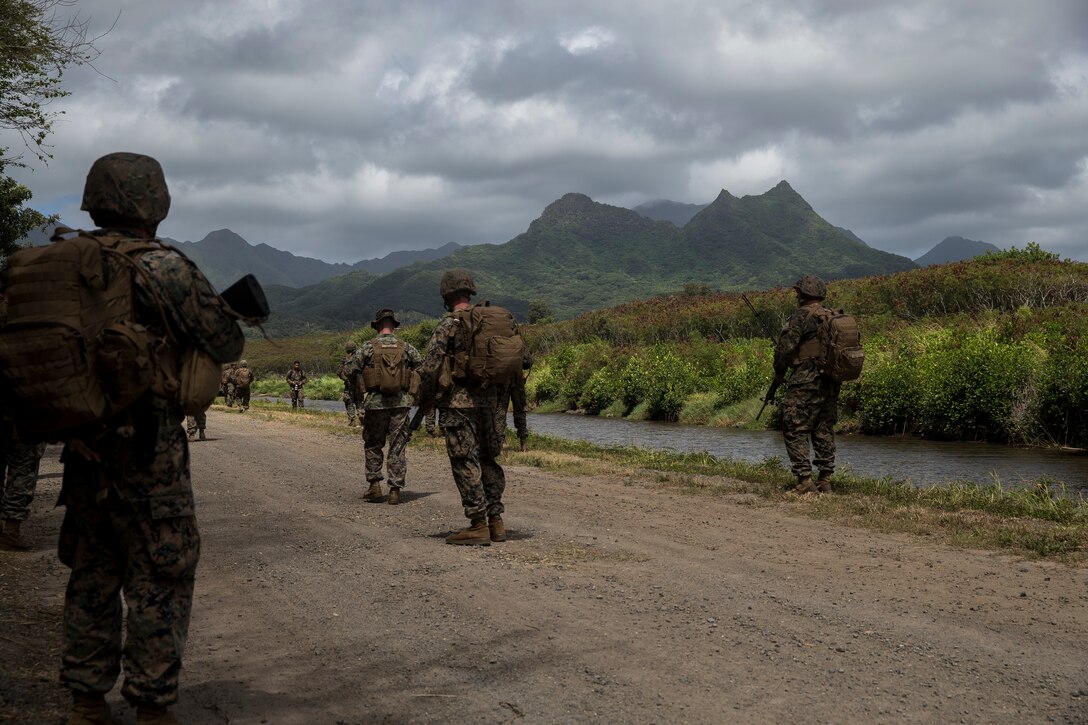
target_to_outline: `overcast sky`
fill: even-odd
[[[621,207],[661,198],[706,204],[724,188],[735,195],[761,194],[785,178],[828,222],[849,228],[875,247],[915,257],[952,234],[1006,246],[1034,241],[1063,255],[1088,261],[1088,0],[1021,0],[796,0],[547,0],[368,0],[78,0],[76,8],[101,33],[96,69],[72,68],[63,80],[72,95],[53,107],[64,112],[51,136],[54,161],[12,174],[34,191],[33,205],[78,225],[90,225],[78,208],[85,173],[95,158],[116,149],[150,154],[162,161],[174,201],[159,234],[192,242],[219,228],[299,254],[348,263],[402,249],[506,241],[524,230],[549,202],[572,190]],[[0,134],[0,145],[17,146],[17,138]]]

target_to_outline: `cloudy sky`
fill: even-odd
[[[14,175],[34,191],[34,205],[73,224],[90,224],[77,207],[84,177],[94,158],[113,150],[138,151],[161,159],[172,191],[173,207],[159,234],[189,241],[226,226],[250,241],[332,261],[355,261],[396,250],[508,240],[524,230],[548,203],[572,190],[621,207],[661,198],[705,204],[724,188],[737,196],[762,193],[784,178],[829,222],[852,230],[875,247],[916,257],[947,236],[958,235],[1006,246],[1034,241],[1063,255],[1088,261],[1088,3],[1083,0],[670,0],[428,0],[185,0],[78,0],[76,8],[102,36],[95,68],[73,68],[64,77],[71,96],[53,107],[64,111],[51,138],[55,160]]]

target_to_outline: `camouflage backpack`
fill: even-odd
[[[161,300],[156,300],[165,338],[136,322],[134,278],[148,273],[134,260],[144,252],[169,248],[159,241],[111,236],[96,237],[84,232],[69,240],[58,236],[72,231],[59,227],[51,245],[21,250],[9,256],[0,277],[3,301],[0,311],[0,396],[27,440],[57,440],[64,432],[113,416],[151,390],[178,403],[187,414],[201,410],[213,400],[219,384],[219,367],[211,358],[191,348],[178,355]]]
[[[817,318],[817,334],[811,354],[806,357],[818,357],[818,365],[823,375],[836,382],[844,382],[857,379],[861,373],[865,357],[860,338],[860,331],[856,318],[841,310],[833,310],[822,306],[812,312]],[[807,346],[803,344],[799,354],[803,355]]]
[[[253,379],[253,374],[248,367],[237,368],[235,374],[235,378],[234,378],[236,386],[243,388],[249,387]]]
[[[521,372],[528,350],[514,316],[507,310],[484,302],[454,313],[465,336],[465,348],[454,354],[452,375],[455,380],[462,380],[472,387],[487,383],[506,384],[510,382]]]
[[[364,392],[379,392],[385,395],[407,392],[414,394],[418,391],[418,374],[411,370],[406,363],[406,350],[404,342],[397,340],[375,340],[371,342],[373,352],[362,372],[362,381]]]

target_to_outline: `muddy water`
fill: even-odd
[[[918,439],[851,435],[838,437],[837,459],[840,470],[846,469],[864,476],[906,479],[921,487],[958,480],[988,484],[996,480],[1008,488],[1023,487],[1042,477],[1061,482],[1088,495],[1088,456],[1071,455],[1048,449],[1024,448],[981,443],[927,441]],[[528,418],[530,429],[536,433],[572,440],[581,440],[600,445],[632,445],[644,448],[677,452],[708,452],[714,455],[747,462],[759,462],[772,455],[786,460],[781,434],[774,431],[755,431],[561,414],[531,414]],[[343,413],[343,404],[337,401],[307,401],[308,406]]]

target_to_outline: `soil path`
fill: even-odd
[[[650,481],[618,476],[583,477],[508,466],[508,542],[483,548],[445,546],[443,536],[464,524],[446,458],[433,452],[409,451],[409,485],[401,507],[362,502],[361,443],[287,425],[213,411],[208,417],[213,439],[191,446],[203,546],[179,715],[189,723],[552,722],[667,723],[1088,722],[1088,571],[939,546],[915,537],[879,534],[805,518],[805,502],[771,506],[749,497],[684,496]],[[50,457],[29,531],[42,550],[32,555],[0,554],[0,586],[35,575],[31,597],[54,609],[62,599],[65,573],[49,550],[60,521],[49,500],[58,485],[56,457]]]

